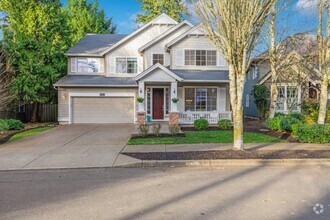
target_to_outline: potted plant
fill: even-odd
[[[172,98],[172,102],[175,103],[179,102],[179,99],[177,98]]]
[[[137,102],[142,103],[144,102],[144,98],[140,97],[137,97],[136,101],[137,99]]]

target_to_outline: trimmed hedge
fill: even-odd
[[[24,124],[21,121],[13,119],[0,119],[0,131],[5,130],[19,130],[23,128],[24,128]]]
[[[221,119],[223,120],[219,120],[217,124],[220,129],[222,129],[227,130],[231,128],[232,126],[231,120],[225,119]]]
[[[301,114],[295,113],[291,113],[293,114],[286,114],[288,115],[280,114],[276,114],[274,118],[268,119],[266,121],[266,126],[270,129],[276,131],[287,131],[291,132],[292,130],[292,126],[298,124],[303,124],[304,122],[303,116]]]
[[[302,125],[297,125],[293,126],[293,136],[295,136],[300,141],[306,143],[319,143],[323,144],[326,143],[330,143],[330,125],[306,124]]]
[[[205,129],[209,128],[209,122],[205,119],[198,119],[194,121],[194,127],[198,130],[207,130]]]

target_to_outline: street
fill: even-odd
[[[124,168],[59,170],[29,171],[8,171],[0,172],[0,219],[149,219],[330,219],[330,186],[329,177],[330,167],[296,167],[242,167],[206,168]]]

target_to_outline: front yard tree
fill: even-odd
[[[68,48],[67,37],[66,19],[59,1],[55,0],[0,0],[0,11],[6,12],[6,21],[7,27],[3,28],[3,43],[6,49],[7,58],[11,59],[13,68],[15,72],[11,88],[16,98],[24,101],[27,103],[33,103],[33,113],[31,121],[33,122],[37,121],[38,109],[40,103],[48,103],[56,100],[56,92],[53,88],[53,85],[66,70],[66,60],[63,54]]]
[[[329,2],[322,0],[318,0],[318,13],[319,21],[317,35],[318,43],[318,47],[319,69],[322,74],[321,88],[320,95],[320,103],[318,119],[318,124],[323,124],[325,123],[327,107],[328,89],[329,84],[330,64],[330,38],[329,40],[330,34],[330,15]],[[326,11],[327,18],[326,21],[327,22],[326,26],[326,30],[323,30],[324,11]]]
[[[139,23],[146,23],[163,13],[165,13],[180,23],[183,19],[183,15],[188,15],[187,8],[184,1],[182,0],[137,0],[142,3],[141,4],[141,13],[137,15],[136,22]]]
[[[68,0],[68,16],[69,14],[68,23],[71,34],[72,46],[76,43],[88,33],[107,34],[112,34],[116,32],[116,25],[114,25],[111,18],[107,18],[105,14],[104,10],[99,10],[98,1],[93,1],[92,3],[88,3],[87,0]]]
[[[4,48],[1,44],[0,47],[0,98],[1,102],[0,107],[0,111],[5,111],[10,110],[13,99],[13,96],[10,91],[10,87],[12,82],[12,74],[10,66],[10,62],[5,59],[5,52]]]
[[[215,44],[217,48],[224,56],[227,61],[229,68],[230,90],[230,100],[233,113],[234,135],[234,143],[233,147],[240,150],[244,149],[243,142],[243,94],[245,77],[250,64],[253,51],[260,33],[261,29],[270,13],[277,0],[201,0],[195,3],[195,7],[198,15],[210,40]]]

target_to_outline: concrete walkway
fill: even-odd
[[[130,138],[134,129],[134,125],[112,124],[103,125],[91,124],[85,124],[83,125],[76,125],[60,126],[48,131],[43,132],[34,136],[21,139],[17,141],[7,143],[0,146],[0,170],[40,169],[75,168],[104,167],[111,167]]]

